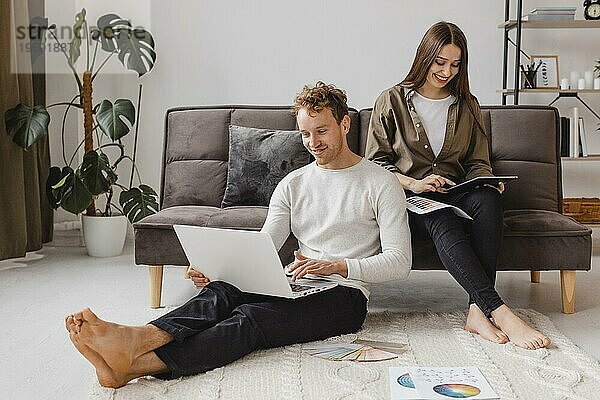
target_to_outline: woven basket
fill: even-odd
[[[582,223],[595,224],[600,224],[600,198],[565,198],[563,201],[563,214],[572,218]]]

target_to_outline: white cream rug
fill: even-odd
[[[95,400],[116,399],[142,400],[163,399],[258,399],[262,400],[311,399],[389,399],[388,366],[474,366],[479,368],[501,399],[544,400],[600,400],[600,363],[583,352],[555,328],[549,318],[533,310],[517,310],[520,316],[551,337],[553,344],[552,348],[533,351],[523,350],[512,345],[496,345],[464,331],[465,313],[369,313],[363,329],[357,334],[338,337],[329,340],[349,342],[357,338],[391,342],[406,343],[409,350],[393,360],[380,362],[367,362],[330,361],[311,356],[302,351],[302,344],[255,352],[225,367],[207,373],[172,381],[162,381],[154,379],[141,379],[117,390],[101,388],[97,383],[92,384],[89,397]]]

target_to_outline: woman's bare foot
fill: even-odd
[[[128,374],[119,372],[112,370],[100,355],[82,342],[79,337],[79,326],[74,318],[71,315],[66,317],[66,324],[70,339],[78,351],[94,366],[98,380],[101,386],[111,388],[118,388],[126,385],[131,380],[135,378],[135,376],[129,376]]]
[[[476,304],[471,304],[464,329],[472,333],[478,334],[485,339],[495,343],[503,344],[508,342],[509,340],[508,336],[494,325],[486,316]]]
[[[511,342],[518,346],[526,349],[533,350],[549,346],[551,341],[548,337],[526,324],[522,319],[515,315],[509,307],[505,305],[502,305],[492,312],[492,317],[496,326],[502,330],[509,338]]]

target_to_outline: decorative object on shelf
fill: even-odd
[[[585,85],[585,89],[592,89],[593,87],[593,81],[594,75],[593,71],[589,70],[584,72]]]
[[[522,65],[520,66],[521,70],[521,78],[522,88],[527,89],[535,89],[537,86],[536,77],[538,70],[542,64],[541,60],[536,64],[532,63],[528,64],[526,68]]]
[[[586,89],[586,80],[583,78],[579,78],[577,88],[578,90],[582,90]]]
[[[560,89],[563,90],[569,90],[570,86],[570,82],[568,78],[562,78],[560,82]]]
[[[600,77],[594,79],[593,89],[596,90],[600,90]]]
[[[585,0],[583,4],[584,10],[584,18],[587,20],[600,20],[600,0]]]
[[[530,60],[532,65],[540,65],[535,69],[537,70],[536,83],[536,88],[555,89],[559,89],[559,83],[558,79],[559,75],[559,68],[558,55],[531,55]]]
[[[572,89],[576,89],[578,84],[579,76],[579,72],[577,71],[571,71],[570,74],[570,88]]]
[[[58,39],[56,25],[48,25],[47,20],[40,34],[56,42],[56,48],[62,51],[76,84],[76,94],[70,101],[54,104],[47,107],[20,104],[4,113],[6,128],[14,143],[25,150],[41,137],[47,134],[50,118],[47,108],[66,105],[62,127],[62,151],[64,167],[51,166],[46,183],[46,192],[50,205],[55,209],[61,208],[76,215],[87,210],[86,215],[92,218],[112,216],[115,208],[133,223],[158,211],[157,193],[149,186],[142,184],[135,162],[136,156],[142,86],[139,86],[137,110],[130,99],[117,99],[114,103],[106,99],[92,105],[93,83],[109,59],[116,55],[126,69],[136,71],[139,78],[154,67],[156,59],[154,39],[150,33],[141,27],[133,27],[131,23],[115,14],[108,14],[100,17],[95,26],[89,28],[86,19],[86,10],[82,9],[75,17],[71,43],[63,43]],[[75,149],[71,158],[67,159],[65,149],[65,121],[73,108],[81,110],[84,118],[84,138]],[[117,168],[123,160],[130,163],[131,171],[128,182],[118,183]],[[135,132],[131,156],[127,154],[122,138],[131,132]],[[83,74],[77,71],[77,62],[85,49],[87,57]],[[95,68],[99,47],[108,54],[100,66]],[[96,200],[103,194],[105,198],[105,206],[100,209],[96,208]],[[113,194],[120,189],[119,206],[112,202]],[[82,146],[85,152],[81,160],[75,159]],[[134,174],[140,183],[138,187],[133,186]],[[119,225],[127,227],[120,219]],[[86,245],[91,241],[85,238]]]

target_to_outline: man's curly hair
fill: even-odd
[[[347,97],[344,91],[335,87],[334,85],[328,85],[319,80],[314,87],[304,86],[303,90],[298,94],[294,101],[293,114],[297,115],[300,109],[304,108],[311,112],[319,112],[326,108],[329,108],[338,124],[340,124],[344,116],[348,114]]]

